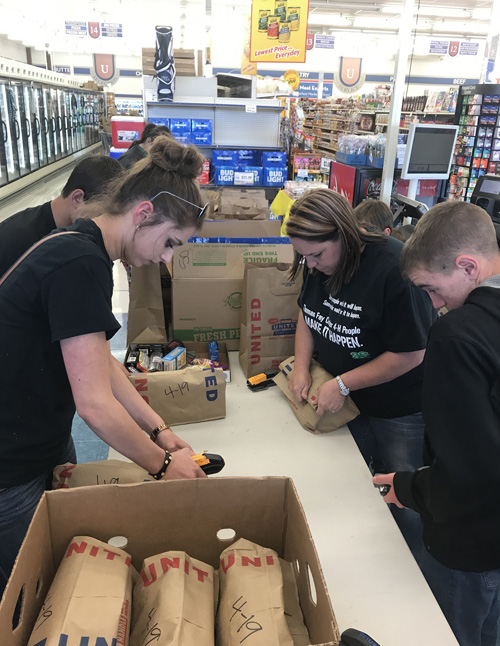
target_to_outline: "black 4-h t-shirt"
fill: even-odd
[[[399,258],[402,242],[389,237],[386,241],[366,244],[361,257],[360,267],[349,284],[343,286],[335,296],[329,295],[324,286],[326,276],[318,272],[312,273],[305,268],[303,284],[299,302],[306,323],[311,331],[315,346],[315,357],[333,376],[342,374],[358,367],[374,359],[386,351],[396,353],[417,351],[425,348],[429,330],[435,318],[435,311],[427,294],[402,278],[399,269]],[[421,386],[423,370],[421,365],[390,382],[352,392],[351,396],[362,414],[382,418],[393,418],[412,414],[421,410]]]
[[[0,278],[24,252],[36,242],[47,235],[56,228],[50,201],[41,205],[28,208],[11,216],[0,223]]]
[[[63,339],[104,331],[108,340],[120,327],[112,313],[111,301],[113,288],[112,263],[107,253],[99,227],[90,220],[78,220],[75,224],[65,229],[81,232],[47,240],[26,257],[0,287],[0,488],[21,484],[51,470],[57,463],[69,440],[75,408],[59,342]]]

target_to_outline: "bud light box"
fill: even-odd
[[[170,128],[170,119],[165,117],[151,117],[148,119],[150,123],[161,126],[165,126]]]
[[[262,186],[262,181],[263,171],[262,167],[242,166],[238,166],[238,170],[235,172],[234,181],[234,186]]]
[[[172,131],[172,134],[176,141],[185,145],[191,144],[192,143],[191,138],[191,133],[189,132],[177,132],[173,133]]]
[[[237,151],[233,150],[214,150],[212,154],[212,161],[213,165],[237,165],[238,162]]]
[[[265,167],[275,166],[282,167],[286,166],[287,160],[286,152],[282,151],[264,151],[262,154],[262,165]]]
[[[191,133],[191,143],[198,145],[212,145],[212,131],[194,131],[194,129]]]
[[[173,134],[183,134],[191,132],[191,119],[171,118],[170,121],[170,128]]]
[[[263,185],[269,187],[282,187],[287,179],[287,167],[269,166],[263,168]]]
[[[262,151],[256,150],[243,150],[237,150],[237,160],[239,165],[244,165],[249,166],[258,167],[262,166]]]
[[[234,185],[234,179],[235,173],[238,169],[237,165],[230,166],[224,166],[214,165],[213,169],[214,171],[214,181],[215,185],[230,186]]]
[[[298,493],[291,477],[218,477],[123,484],[103,484],[46,492],[37,507],[0,606],[0,631],[2,646],[26,646],[57,570],[74,538],[89,536],[106,543],[112,537],[123,536],[129,540],[125,550],[131,557],[131,565],[140,572],[145,559],[169,550],[181,550],[219,571],[221,564],[221,553],[237,539],[243,538],[275,551],[278,556],[294,565],[288,572],[296,579],[299,602],[312,645],[339,644],[340,635],[316,549]],[[92,617],[80,628],[74,625],[71,632],[47,642],[46,646],[62,645],[73,646],[110,646],[117,642],[116,634],[89,641],[88,636]],[[81,539],[71,558],[90,558],[92,547]],[[248,562],[250,568],[271,567],[277,560],[255,559]],[[123,554],[108,544],[107,559],[123,559]],[[18,599],[22,608],[19,620],[12,623]],[[252,453],[252,444],[246,444],[240,449],[243,456]],[[131,609],[121,616],[125,627]],[[126,628],[122,643],[128,643]],[[194,573],[182,566],[187,576]],[[233,537],[226,537],[230,528]],[[240,617],[239,623],[244,625],[245,620]],[[53,607],[57,599],[50,599]]]
[[[192,132],[208,133],[212,133],[213,129],[213,123],[212,119],[194,119],[194,117],[191,121],[191,128]]]

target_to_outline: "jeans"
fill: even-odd
[[[498,624],[500,617],[500,569],[480,573],[455,570],[445,567],[430,555],[427,550],[423,548],[420,563],[421,569],[442,611],[451,627],[460,646],[497,646]]]
[[[421,412],[412,415],[396,418],[376,418],[364,415],[360,415],[348,424],[349,429],[367,465],[373,473],[390,473],[398,471],[414,471],[423,465],[423,450],[424,424]],[[391,503],[390,510],[415,559],[418,564],[420,555],[423,550],[422,533],[422,525],[419,514],[412,510],[399,508]]]
[[[52,472],[42,474],[36,478],[24,484],[10,487],[0,491],[0,600],[10,575],[18,552],[38,504],[45,490],[51,486]],[[62,464],[66,462],[76,463],[76,453],[73,441],[71,438],[58,463]]]

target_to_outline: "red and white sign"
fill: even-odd
[[[356,173],[356,168],[347,165],[332,161],[330,169],[330,183],[329,188],[338,193],[347,199],[352,206],[353,202]]]

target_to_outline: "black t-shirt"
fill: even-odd
[[[306,323],[311,331],[315,346],[315,358],[334,376],[352,370],[372,360],[386,351],[396,353],[417,351],[425,348],[429,330],[435,318],[435,311],[427,294],[402,278],[399,269],[399,256],[402,246],[401,242],[392,238],[382,242],[366,244],[361,257],[360,267],[349,284],[343,286],[335,296],[329,295],[324,286],[326,276],[318,272],[312,273],[305,268],[303,284],[299,302]],[[392,418],[412,414],[421,410],[421,385],[423,370],[421,365],[390,382],[352,392],[351,396],[362,414],[382,418]]]
[[[35,243],[55,229],[56,227],[51,207],[51,201],[44,204],[26,209],[15,214],[0,223],[0,278],[25,251]]]
[[[78,220],[68,230],[75,230],[81,233],[56,237],[44,242],[22,261],[0,287],[0,478],[0,488],[23,483],[51,470],[57,463],[69,440],[75,408],[59,342],[63,339],[104,331],[108,340],[120,327],[112,313],[111,301],[113,288],[112,263],[107,253],[99,227],[92,220]]]
[[[147,156],[147,154],[141,146],[138,144],[132,147],[131,147],[122,155],[118,159],[119,163],[127,170],[131,168],[134,164]]]

